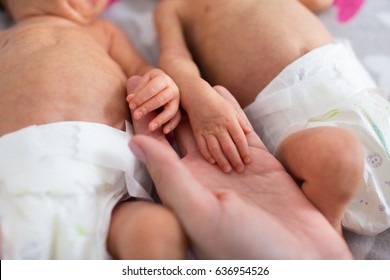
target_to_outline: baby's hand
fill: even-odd
[[[220,87],[211,88],[207,98],[199,101],[199,103],[195,110],[191,110],[189,117],[192,128],[200,151],[204,158],[212,164],[216,163],[224,172],[229,173],[234,169],[238,172],[243,172],[245,168],[245,164],[249,164],[251,160],[249,149],[245,134],[250,133],[252,130],[246,117],[237,113],[233,106],[222,97]],[[209,90],[205,86],[204,91]],[[239,107],[238,103],[234,100],[237,106]]]
[[[151,132],[164,125],[163,132],[167,134],[175,129],[181,118],[181,114],[179,109],[180,101],[179,89],[171,78],[161,70],[157,69],[153,69],[145,74],[141,79],[134,91],[128,93],[127,100],[134,119],[138,120],[150,112],[163,107],[163,110],[148,125]]]

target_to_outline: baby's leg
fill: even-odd
[[[171,211],[160,205],[147,202],[124,202],[115,207],[113,213],[107,241],[108,250],[112,257],[116,259],[185,259],[187,252],[187,239],[178,221]]]
[[[333,127],[317,127],[304,130],[291,135],[284,140],[280,146],[277,153],[279,158],[288,171],[299,180],[302,181],[302,190],[309,199],[323,214],[334,227],[341,233],[341,222],[346,207],[352,198],[356,193],[363,179],[363,150],[360,141],[353,135],[344,129]]]

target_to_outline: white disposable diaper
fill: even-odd
[[[288,66],[259,94],[254,102],[247,107],[245,111],[255,130],[260,136],[269,150],[274,154],[282,140],[293,133],[303,129],[321,126],[331,126],[344,128],[355,134],[364,145],[366,162],[365,163],[364,182],[358,194],[349,205],[343,220],[343,226],[352,231],[363,234],[371,235],[379,233],[390,227],[390,104],[383,98],[379,94],[375,84],[360,64],[351,50],[343,44],[332,44],[313,50]]]
[[[2,259],[102,259],[109,258],[106,248],[106,240],[112,209],[122,199],[132,196],[150,199],[149,192],[152,185],[145,169],[128,148],[128,143],[132,135],[129,124],[126,132],[101,124],[84,122],[61,122],[44,125],[28,127],[0,137],[0,246]]]

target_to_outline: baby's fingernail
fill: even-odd
[[[248,164],[252,162],[252,158],[249,156],[245,156],[244,159],[243,158],[245,164]]]
[[[135,103],[130,103],[129,106],[131,110],[133,110],[137,107]]]
[[[155,131],[153,130],[157,129],[158,125],[156,122],[151,122],[153,123],[150,123],[149,127],[151,131]]]
[[[226,173],[230,173],[232,170],[231,166],[227,165],[226,164],[223,168],[223,171]]]
[[[134,113],[134,118],[138,120],[139,119],[141,118],[143,114],[142,113],[141,111],[138,111]]]
[[[242,164],[238,165],[235,167],[235,169],[238,173],[242,173],[245,169],[244,165],[240,165]]]
[[[247,123],[247,126],[245,130],[246,130],[245,133],[246,134],[248,134],[252,132],[252,127],[250,123]]]

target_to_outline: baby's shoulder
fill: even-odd
[[[161,13],[163,14],[167,14],[165,13],[171,14],[172,12],[177,13],[184,9],[191,4],[192,4],[191,1],[176,1],[160,0],[156,5],[155,13],[157,14]]]
[[[121,36],[125,36],[124,33],[119,26],[109,20],[101,19],[100,19],[93,22],[87,27],[90,34],[91,35],[96,38],[102,43],[105,45],[110,45],[113,40],[115,40],[116,37]]]
[[[104,30],[111,31],[109,30],[117,29],[118,27],[115,23],[109,20],[105,19],[97,19],[90,24],[91,28],[100,28]]]
[[[89,29],[93,32],[96,32],[102,34],[107,37],[109,37],[119,32],[120,32],[121,29],[113,22],[109,20],[103,19],[99,19],[97,20],[96,20],[89,25]]]

